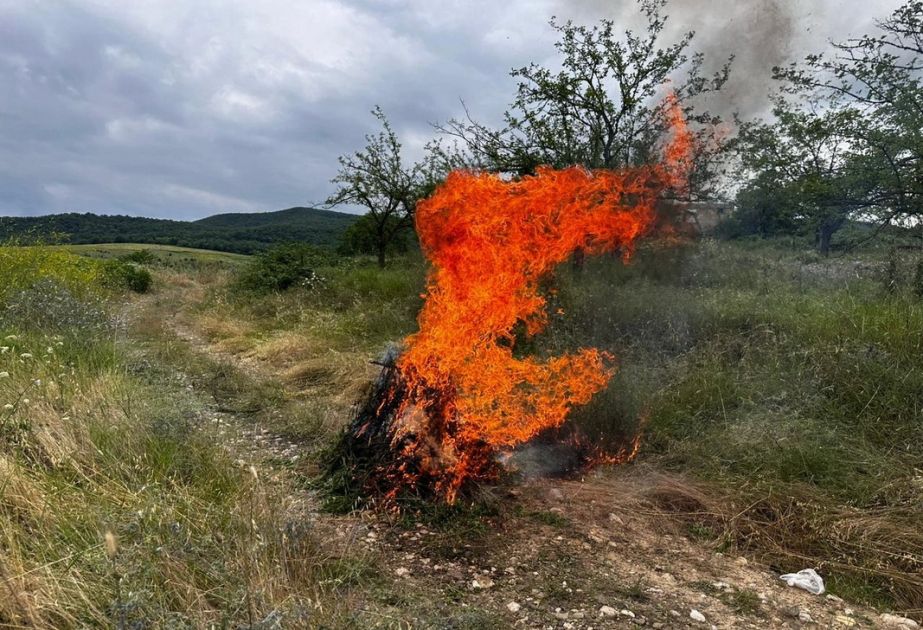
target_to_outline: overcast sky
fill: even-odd
[[[187,219],[222,212],[270,210],[322,201],[330,192],[338,155],[362,147],[364,134],[375,128],[369,109],[381,104],[413,156],[433,133],[429,123],[458,115],[460,98],[480,120],[498,121],[515,88],[508,69],[533,61],[554,63],[554,35],[546,22],[552,16],[588,23],[607,16],[629,26],[636,18],[636,5],[630,0],[82,0],[0,0],[0,214],[30,215],[69,211],[128,214]],[[698,30],[694,46],[715,58],[733,53],[738,56],[735,81],[729,86],[726,106],[759,113],[770,85],[769,67],[824,47],[826,40],[869,31],[874,17],[883,17],[901,3],[897,0],[673,0],[670,31]]]

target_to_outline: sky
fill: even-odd
[[[434,132],[431,125],[462,113],[462,100],[477,120],[497,124],[516,89],[508,70],[531,62],[555,65],[554,33],[547,23],[552,16],[588,24],[607,17],[628,28],[639,24],[634,0],[71,0],[0,0],[0,215],[28,216],[68,211],[194,219],[221,212],[265,211],[322,202],[332,191],[338,156],[362,148],[365,134],[378,130],[369,110],[380,104],[401,138],[409,159],[417,158]],[[764,113],[772,64],[788,63],[837,40],[869,31],[901,2],[893,0],[671,0],[666,43],[688,29],[697,31],[692,48],[704,51],[713,64],[736,54],[732,78],[717,108],[752,116]]]

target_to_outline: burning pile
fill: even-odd
[[[665,164],[616,171],[540,168],[535,175],[509,182],[494,174],[453,172],[435,194],[417,207],[416,226],[424,252],[432,264],[418,331],[405,340],[406,350],[387,364],[366,405],[358,413],[345,438],[345,452],[370,464],[360,482],[365,492],[392,498],[406,488],[452,502],[468,483],[494,479],[499,471],[498,456],[561,424],[573,407],[585,404],[606,385],[614,371],[611,355],[591,348],[545,361],[515,355],[517,336],[532,336],[544,330],[549,318],[539,282],[578,250],[589,254],[617,250],[627,258],[635,241],[653,226],[655,202],[666,188],[682,185],[691,138],[678,105],[672,104],[673,137],[665,151]]]

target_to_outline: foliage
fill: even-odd
[[[104,279],[107,285],[117,290],[129,290],[136,293],[146,293],[150,288],[153,282],[153,277],[149,271],[138,265],[120,260],[108,260],[103,262]]]
[[[761,214],[761,233],[780,233],[783,226],[790,228],[799,223],[816,233],[818,249],[824,255],[829,253],[833,234],[862,209],[862,204],[848,201],[856,198],[865,184],[857,155],[849,137],[861,122],[856,111],[849,109],[835,109],[817,112],[817,105],[803,103],[799,106],[783,98],[777,98],[773,111],[774,123],[765,123],[761,121],[741,124],[738,140],[742,165],[745,170],[756,175],[739,191],[738,202],[745,212],[753,216],[754,209]]]
[[[130,252],[119,257],[120,260],[127,263],[137,264],[141,265],[150,264],[156,261],[156,257],[152,251],[147,248],[140,249]]]
[[[658,144],[668,127],[664,97],[667,83],[684,107],[688,119],[705,123],[695,145],[692,191],[706,195],[718,170],[714,158],[720,153],[720,142],[714,132],[720,120],[704,112],[695,112],[689,103],[704,94],[722,89],[730,70],[730,61],[711,77],[702,76],[703,54],[688,52],[695,33],[685,33],[678,41],[662,46],[661,41],[668,17],[663,14],[666,0],[639,0],[639,6],[647,25],[641,34],[628,30],[619,36],[611,19],[590,27],[550,21],[559,38],[555,45],[562,58],[560,71],[534,63],[511,71],[512,76],[519,80],[516,96],[505,116],[505,129],[495,130],[470,120],[453,120],[440,129],[461,142],[473,167],[527,175],[543,164],[560,167],[578,164],[591,168],[618,168],[656,161]]]
[[[337,249],[338,254],[349,255],[364,254],[377,255],[379,248],[377,237],[377,226],[374,216],[366,213],[344,231]],[[402,229],[399,225],[400,221],[397,217],[392,217],[386,221],[386,229],[395,235],[387,243],[385,251],[386,255],[391,256],[407,253],[412,235],[409,230]]]
[[[247,290],[262,293],[274,291],[284,291],[294,287],[314,288],[322,281],[315,271],[320,267],[331,264],[333,257],[328,251],[311,245],[300,243],[288,243],[275,246],[266,251],[256,255],[241,269],[238,279],[239,286]]]
[[[357,218],[353,215],[314,208],[299,207],[273,212],[217,215],[196,221],[180,221],[123,216],[68,213],[36,217],[0,217],[0,243],[13,237],[25,242],[46,243],[53,234],[65,234],[69,243],[76,244],[105,243],[142,243],[188,247],[247,254],[264,250],[275,244],[295,240],[322,246],[335,246],[343,231]]]
[[[103,265],[99,262],[75,255],[55,248],[44,246],[36,246],[26,247],[20,246],[0,245],[0,278],[4,279],[0,285],[0,304],[5,303],[8,297],[29,288],[40,280],[52,280],[79,298],[98,293],[103,289],[104,273]]]
[[[917,609],[923,601],[923,556],[917,552],[923,542],[917,523],[923,516],[918,472],[923,466],[923,353],[923,309],[905,283],[890,295],[881,290],[880,275],[887,266],[887,253],[849,260],[828,260],[768,244],[723,244],[707,242],[679,250],[650,245],[640,250],[634,263],[626,267],[609,259],[591,259],[579,278],[562,269],[553,305],[564,310],[534,349],[543,355],[592,344],[615,354],[619,369],[608,390],[586,408],[576,410],[572,418],[584,434],[614,450],[631,438],[645,417],[641,459],[706,481],[722,490],[721,502],[738,506],[716,530],[748,552],[784,569],[806,561],[838,577],[832,587],[849,579],[864,585],[864,598]],[[899,276],[906,278],[913,261],[901,259]]]
[[[114,323],[108,314],[105,299],[92,293],[78,297],[58,280],[51,277],[45,277],[37,280],[29,287],[6,297],[4,306],[0,313],[0,324],[6,327],[18,330],[42,331],[46,333],[68,334],[74,337],[96,336],[111,331]]]
[[[388,252],[398,246],[396,242],[405,239],[404,233],[412,227],[416,203],[431,192],[440,176],[437,160],[431,155],[422,161],[408,165],[404,164],[401,145],[395,132],[381,109],[377,107],[372,113],[382,126],[380,133],[366,135],[366,147],[360,151],[339,157],[340,169],[332,181],[339,188],[327,201],[331,204],[353,203],[362,206],[367,212],[359,233],[370,241],[377,255],[379,266],[384,266]]]
[[[884,227],[891,225],[913,226],[923,215],[923,178],[920,170],[923,163],[923,107],[923,2],[908,0],[885,20],[877,22],[878,32],[832,45],[832,55],[812,54],[803,63],[775,69],[775,77],[783,83],[776,102],[774,123],[755,122],[743,126],[740,147],[745,170],[759,178],[775,180],[786,199],[781,211],[786,214],[796,207],[798,219],[815,231],[818,248],[824,255],[830,251],[832,235],[849,221],[864,221],[877,227],[870,237],[878,236]],[[751,184],[743,189],[751,199],[767,189]],[[766,207],[774,201],[765,197],[758,203]]]

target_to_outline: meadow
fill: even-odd
[[[0,619],[10,625],[73,627],[169,621],[176,627],[255,627],[275,615],[299,627],[352,627],[354,610],[393,604],[395,586],[381,574],[377,555],[339,542],[337,516],[300,517],[303,497],[315,497],[319,463],[378,369],[368,362],[413,330],[425,282],[425,264],[418,255],[395,259],[385,270],[362,258],[329,261],[313,270],[311,280],[286,291],[262,291],[239,284],[251,259],[177,261],[161,254],[147,263],[155,278],[151,294],[136,295],[105,282],[100,260],[56,248],[34,248],[14,262],[10,248],[0,248],[0,264],[18,284],[2,293],[0,388],[3,488],[0,519],[5,554],[0,568],[10,596],[0,600]],[[646,243],[628,266],[611,256],[589,260],[581,271],[565,265],[555,274],[551,324],[544,334],[521,342],[521,352],[549,355],[591,345],[615,354],[619,369],[606,391],[571,417],[585,438],[615,450],[641,430],[642,446],[636,462],[602,474],[626,480],[655,471],[673,481],[649,496],[649,503],[685,537],[703,549],[744,556],[777,572],[816,566],[832,592],[851,601],[912,615],[923,613],[923,451],[923,302],[915,287],[916,252],[891,260],[879,251],[824,259],[782,242]],[[551,529],[567,527],[568,519],[511,501],[499,502],[488,493],[451,511],[417,511],[395,524],[398,528],[440,527],[446,541],[462,536],[475,548],[488,523],[538,522]],[[248,451],[262,433],[272,434],[278,457],[271,476],[249,463]],[[248,427],[243,447],[228,426]],[[37,311],[45,318],[16,315]]]

